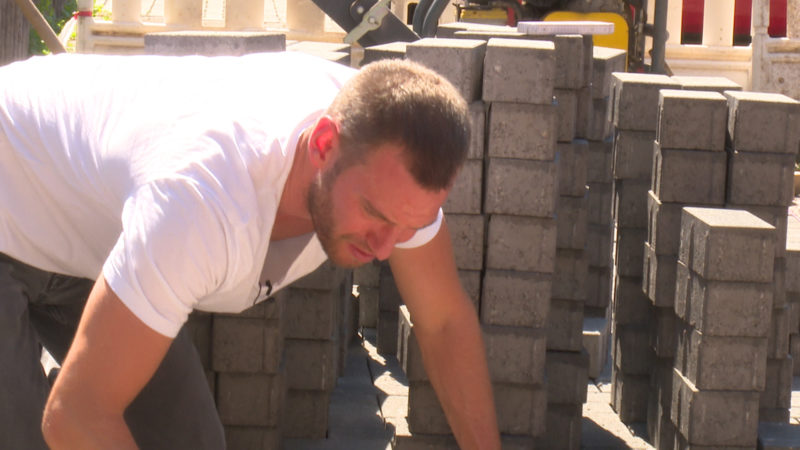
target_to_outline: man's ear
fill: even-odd
[[[308,145],[308,154],[311,162],[315,168],[320,169],[334,160],[338,150],[339,140],[339,130],[338,125],[334,119],[328,115],[324,115],[318,119],[311,132]]]

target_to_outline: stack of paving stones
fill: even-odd
[[[647,211],[648,215],[647,240],[644,244],[643,291],[650,300],[650,346],[653,352],[647,422],[650,439],[657,448],[671,448],[674,441],[674,428],[670,419],[672,375],[677,340],[676,325],[678,321],[674,307],[677,263],[680,240],[681,209],[685,206],[698,205],[723,207],[725,199],[726,162],[725,143],[728,107],[725,97],[719,92],[663,89],[659,92],[657,130],[653,158],[652,188],[647,194]]]
[[[586,252],[588,265],[583,330],[583,344],[589,355],[589,378],[597,378],[606,362],[610,330],[608,316],[612,282],[612,257],[613,229],[611,221],[611,200],[613,177],[613,135],[607,113],[609,107],[612,73],[625,70],[626,54],[624,50],[601,47],[593,47],[591,91],[591,111],[584,137],[588,140],[588,149],[586,157],[586,185],[588,189],[586,194],[587,222]]]
[[[614,266],[615,272],[612,305],[612,384],[611,405],[623,423],[646,422],[651,370],[655,359],[655,352],[649,344],[653,320],[650,301],[643,291],[643,248],[647,233],[647,200],[651,182],[658,115],[659,90],[674,88],[680,86],[665,75],[626,73],[613,73],[610,110],[609,114],[614,128],[612,216],[614,230]]]
[[[767,374],[768,336],[771,332],[769,318],[772,308],[774,253],[777,239],[775,227],[744,210],[688,207],[682,211],[675,302],[675,311],[680,319],[672,389],[671,420],[675,427],[674,448],[756,448],[759,414],[759,399],[764,391]]]
[[[789,354],[790,310],[786,295],[787,269],[786,253],[787,209],[793,202],[793,176],[795,159],[800,143],[800,102],[779,94],[728,91],[724,94],[728,100],[729,111],[728,130],[728,182],[726,207],[747,210],[771,224],[777,229],[778,239],[774,256],[774,286],[765,391],[761,394],[759,416],[760,420],[766,422],[788,422],[789,416],[793,362]],[[796,276],[790,283],[796,283]]]
[[[790,354],[793,361],[800,361],[800,233],[800,229],[793,229],[789,228],[787,235],[786,264],[786,292],[787,300],[790,310]],[[800,376],[800,362],[794,362],[793,376]]]
[[[358,324],[359,328],[371,328],[373,329],[377,327],[379,310],[379,296],[380,264],[374,260],[373,262],[357,268],[353,270],[353,282],[357,297],[359,317]]]

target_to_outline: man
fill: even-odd
[[[237,58],[66,56],[36,58],[0,69],[0,368],[0,442],[10,448],[78,448],[223,448],[224,436],[197,357],[181,328],[191,310],[239,312],[315,269],[327,257],[340,266],[355,267],[375,259],[389,259],[399,289],[412,314],[428,372],[461,448],[500,448],[494,408],[477,317],[459,284],[441,206],[464,157],[468,134],[466,106],[453,87],[432,72],[408,62],[376,63],[358,72],[306,56],[294,54],[261,54]],[[63,364],[51,392],[38,364],[39,341]]]

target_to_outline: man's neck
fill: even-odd
[[[271,234],[270,241],[276,241],[309,233],[314,231],[310,215],[307,208],[307,195],[309,186],[313,179],[314,173],[313,168],[309,162],[307,151],[310,128],[303,131],[297,143],[291,168],[282,192]]]

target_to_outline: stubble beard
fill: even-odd
[[[309,188],[307,199],[307,205],[314,229],[323,249],[333,264],[346,268],[355,268],[361,265],[353,261],[348,260],[341,255],[342,249],[339,243],[343,240],[335,236],[333,218],[333,207],[331,199],[331,189],[336,179],[336,169],[319,175]]]

